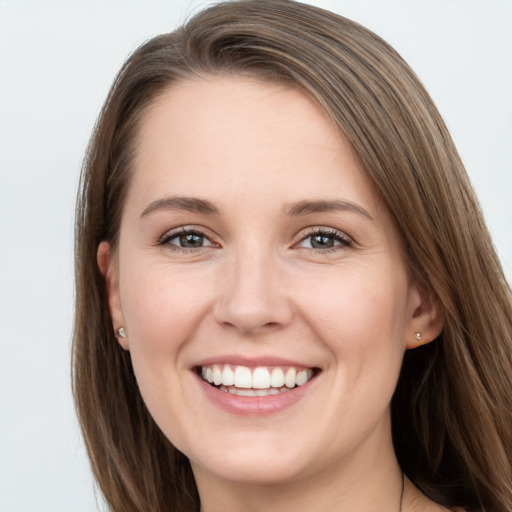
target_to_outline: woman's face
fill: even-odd
[[[377,455],[391,454],[389,405],[397,380],[405,348],[410,345],[426,314],[419,294],[408,279],[399,236],[388,213],[373,190],[357,156],[326,115],[302,93],[283,85],[269,84],[241,77],[212,77],[176,84],[156,100],[142,120],[131,182],[123,213],[118,250],[112,255],[107,244],[99,246],[99,263],[107,278],[111,311],[116,327],[124,325],[127,337],[119,342],[130,352],[137,381],[148,409],[166,436],[190,458],[195,473],[231,480],[267,483],[293,479],[342,467],[345,460],[373,463]]]

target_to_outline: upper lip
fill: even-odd
[[[311,364],[291,359],[273,356],[252,356],[232,355],[224,355],[214,356],[203,359],[192,365],[192,368],[214,365],[215,364],[229,364],[235,366],[245,366],[251,368],[256,367],[289,366],[307,368],[315,368]]]

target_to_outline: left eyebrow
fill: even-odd
[[[314,213],[333,212],[348,212],[355,213],[373,221],[372,216],[362,207],[354,203],[343,200],[304,200],[298,202],[285,205],[283,212],[284,215],[295,216],[306,215]]]
[[[219,210],[210,202],[203,199],[191,197],[172,196],[156,200],[148,205],[142,213],[140,217],[144,217],[156,211],[165,210],[181,210],[195,213],[212,214],[219,214]]]

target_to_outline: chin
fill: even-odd
[[[203,471],[213,474],[220,479],[240,484],[248,484],[258,486],[285,484],[299,478],[305,469],[301,464],[300,468],[296,463],[285,460],[267,459],[255,458],[257,459],[233,460],[229,457],[221,462],[216,458],[216,465],[206,464],[203,461],[191,462],[194,473],[199,465]]]
[[[241,483],[249,483],[253,485],[272,485],[285,483],[296,479],[308,472],[307,456],[302,449],[287,449],[282,446],[276,448],[275,444],[266,444],[256,437],[251,443],[240,447],[232,446],[227,449],[223,449],[221,454],[218,450],[205,450],[200,452],[200,456],[196,457],[192,454],[190,458],[191,464],[195,472],[197,467],[224,480]]]

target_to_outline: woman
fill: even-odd
[[[118,76],[102,112],[86,158],[77,215],[77,305],[74,344],[74,389],[80,420],[94,472],[104,496],[114,510],[284,510],[510,510],[512,506],[511,359],[512,329],[511,295],[459,157],[444,124],[418,79],[393,49],[369,31],[332,13],[292,1],[248,1],[223,3],[201,12],[176,32],[151,39],[130,57]]]

